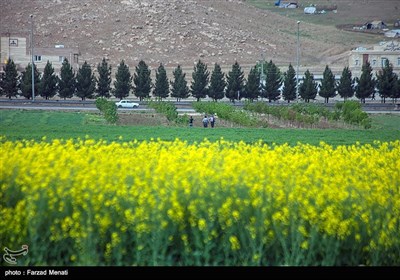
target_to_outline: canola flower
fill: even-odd
[[[133,141],[121,143],[91,140],[87,138],[78,140],[28,141],[10,142],[0,138],[2,156],[0,166],[0,244],[14,249],[28,243],[29,253],[24,264],[37,265],[288,265],[400,265],[400,142],[376,142],[372,145],[331,146],[321,142],[319,146],[302,144],[292,147],[285,145],[250,144],[224,141],[189,144],[178,139],[172,142],[154,141]]]

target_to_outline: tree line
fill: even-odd
[[[112,81],[112,68],[103,57],[102,62],[97,65],[97,77],[93,72],[90,65],[86,61],[75,73],[68,59],[64,59],[58,76],[49,60],[41,74],[34,64],[34,85],[36,94],[46,99],[52,98],[58,94],[60,98],[66,99],[75,96],[83,100],[97,98],[109,98],[113,96],[120,99],[126,98],[132,93],[141,100],[149,98],[151,94],[158,100],[170,97],[174,98],[178,101],[192,96],[198,101],[207,97],[217,101],[226,97],[232,102],[243,99],[254,100],[260,98],[266,98],[270,103],[281,98],[288,102],[293,101],[299,98],[308,103],[318,95],[324,98],[326,103],[332,98],[338,95],[345,100],[354,96],[364,103],[366,98],[374,98],[377,90],[384,103],[387,97],[395,100],[400,97],[400,80],[397,74],[393,72],[393,66],[387,61],[384,67],[373,76],[372,69],[368,61],[363,65],[361,76],[354,78],[348,67],[344,68],[338,82],[327,64],[320,85],[316,82],[312,73],[307,69],[297,87],[296,73],[291,63],[286,72],[282,73],[272,61],[260,63],[251,68],[246,79],[239,63],[235,62],[228,74],[223,73],[220,65],[216,63],[211,73],[200,59],[194,67],[190,87],[187,82],[186,75],[179,64],[174,70],[172,80],[168,79],[165,67],[161,63],[156,70],[154,83],[151,77],[151,71],[146,63],[142,59],[138,64],[133,75],[123,59],[117,67],[113,84]],[[3,68],[3,72],[0,76],[0,94],[10,98],[20,95],[28,99],[32,98],[32,65],[28,64],[24,72],[18,74],[14,60],[10,60]]]

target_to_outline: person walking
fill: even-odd
[[[193,127],[193,120],[194,122],[193,116],[190,116],[189,121],[189,127]]]
[[[209,119],[209,121],[212,129],[213,127],[214,129],[215,121],[215,116],[213,115],[211,115]]]
[[[202,121],[203,123],[204,128],[207,128],[208,127],[208,123],[209,121],[207,115],[205,115]]]

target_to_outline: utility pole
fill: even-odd
[[[298,98],[299,94],[299,31],[300,21],[297,21],[297,62],[296,79],[296,98]]]
[[[266,76],[264,73],[265,56],[264,52],[262,52],[261,55],[261,62],[260,60],[261,65],[260,82],[260,86],[262,86],[262,88],[265,84]]]
[[[33,44],[33,14],[30,15],[31,21],[31,59],[32,63],[31,67],[32,83],[32,102],[36,101],[35,100],[35,91],[34,82],[35,84],[34,75],[34,61]]]

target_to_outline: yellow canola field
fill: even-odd
[[[29,245],[29,253],[23,264],[41,265],[226,265],[400,265],[400,142],[376,142],[372,145],[331,146],[321,142],[319,146],[300,144],[295,146],[283,145],[247,144],[243,142],[207,141],[191,144],[177,139],[173,142],[153,141],[109,142],[85,139],[71,140],[1,142],[0,183],[0,244],[9,248],[19,248],[24,244]]]

